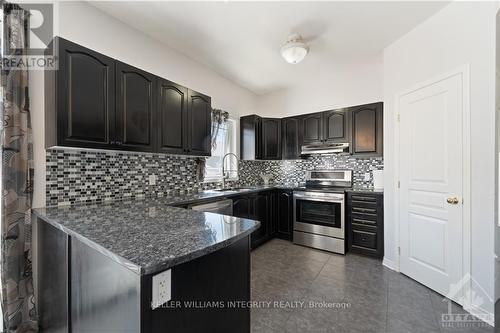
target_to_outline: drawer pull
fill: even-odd
[[[350,198],[352,198],[352,200],[365,201],[372,202],[376,202],[376,198],[375,197],[371,197],[355,196],[354,195]]]
[[[370,205],[375,206],[376,204],[376,202],[364,201],[356,200],[352,200],[351,203],[353,204],[357,204]]]
[[[372,214],[376,214],[377,211],[375,209],[365,208],[356,207],[352,207],[352,211],[355,212],[359,212]]]
[[[363,219],[353,218],[352,221],[354,223],[365,224],[374,225],[378,224],[374,221],[366,220]]]

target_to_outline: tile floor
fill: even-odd
[[[261,307],[252,309],[252,332],[395,332],[399,333],[410,332],[494,332],[490,326],[461,328],[441,327],[441,313],[447,313],[448,303],[443,301],[443,297],[411,279],[384,267],[379,260],[352,254],[342,256],[295,245],[275,238],[252,252],[252,300],[261,302]],[[462,309],[454,304],[453,309],[454,313],[464,313]],[[282,301],[281,306],[274,306],[274,301]],[[324,307],[334,303],[336,308]],[[315,301],[316,307],[308,306]]]

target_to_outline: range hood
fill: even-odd
[[[305,145],[301,147],[301,155],[320,154],[343,153],[349,153],[349,143],[325,143],[323,144]]]

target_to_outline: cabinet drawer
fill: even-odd
[[[371,216],[369,215],[377,216],[377,212],[378,212],[376,207],[351,207],[351,213],[366,215]]]
[[[364,231],[358,230],[352,230],[352,245],[355,246],[359,246],[372,249],[377,249],[377,233],[375,232]]]
[[[358,226],[362,226],[377,227],[377,221],[372,219],[368,219],[364,217],[360,216],[352,216],[351,218],[351,222],[353,226],[353,227]]]
[[[377,201],[377,197],[373,196],[354,195],[351,195],[351,199],[353,202],[356,201],[367,202],[376,203]]]
[[[351,200],[349,204],[350,207],[370,208],[377,208],[377,203],[375,202],[363,201]]]

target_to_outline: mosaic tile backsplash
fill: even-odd
[[[194,157],[172,155],[120,152],[48,149],[46,153],[46,206],[100,202],[127,198],[171,195],[180,192],[193,192],[220,187],[221,183],[206,183],[197,177],[199,160]],[[354,182],[357,187],[372,187],[371,170],[383,168],[383,158],[354,158],[348,155],[320,155],[301,160],[275,161],[241,161],[239,168],[239,185],[253,185],[262,184],[261,174],[271,174],[273,184],[296,184],[304,181],[305,170],[317,169],[342,168],[354,170]],[[149,185],[149,175],[156,175],[156,185]],[[369,179],[365,181],[365,173],[369,173]]]
[[[356,158],[349,155],[315,155],[306,159],[298,160],[254,161],[243,161],[240,166],[239,171],[240,182],[242,182],[246,185],[262,184],[261,174],[268,174],[272,176],[272,183],[292,185],[299,184],[305,182],[305,171],[309,170],[330,169],[348,169],[353,170],[353,181],[355,187],[369,188],[373,187],[372,170],[378,170],[383,169],[383,158]],[[364,178],[367,173],[368,179]]]

